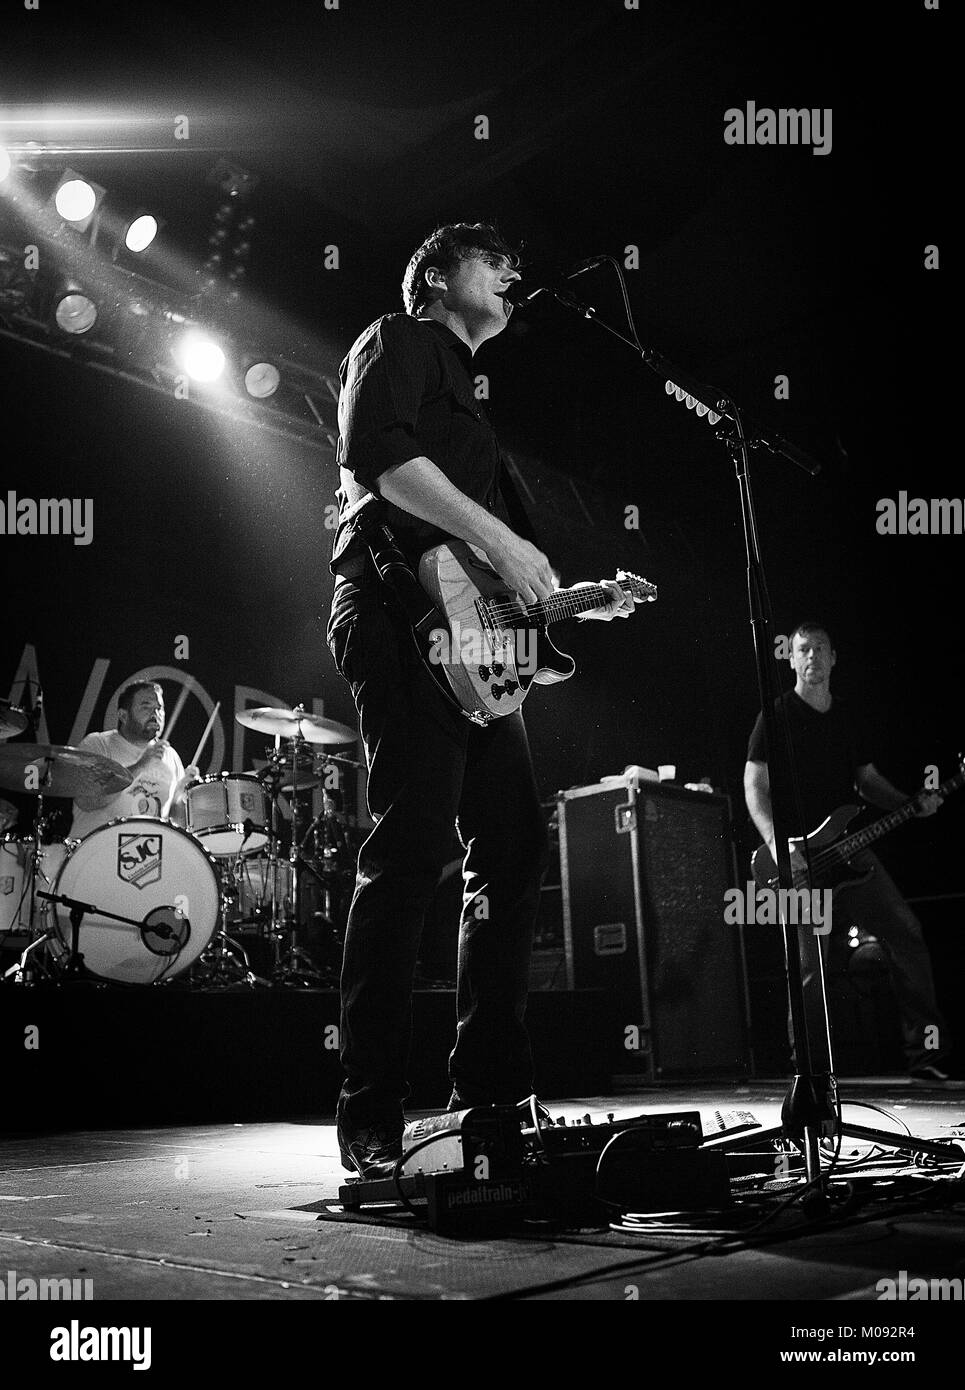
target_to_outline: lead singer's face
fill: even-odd
[[[488,322],[496,333],[504,328],[512,312],[512,305],[501,297],[511,284],[521,278],[507,258],[487,253],[474,253],[471,259],[460,260],[446,276],[447,289],[442,301],[446,309],[461,316],[474,325]]]

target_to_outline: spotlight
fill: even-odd
[[[176,358],[192,380],[204,383],[210,383],[218,380],[224,370],[226,363],[225,353],[215,341],[199,331],[187,333],[176,350]]]
[[[251,364],[245,373],[244,382],[247,393],[255,399],[264,399],[274,394],[280,383],[280,374],[276,366],[268,362],[261,361]]]
[[[81,231],[85,231],[104,196],[106,190],[101,186],[90,182],[69,168],[63,173],[54,194],[54,205],[59,215],[72,226]]]
[[[65,221],[80,222],[88,218],[93,212],[96,206],[96,194],[93,188],[83,180],[68,180],[60,185],[55,196],[55,206]]]
[[[124,235],[124,243],[128,250],[135,253],[139,253],[147,249],[155,239],[160,227],[158,220],[151,213],[140,212],[131,219],[126,228]]]
[[[95,303],[81,286],[73,282],[65,282],[57,290],[54,300],[54,318],[60,329],[67,334],[78,336],[88,332],[97,321],[98,313]]]
[[[0,145],[0,184],[8,177],[11,170],[11,160],[9,154],[5,148]]]

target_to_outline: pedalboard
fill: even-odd
[[[424,1213],[429,1227],[436,1232],[486,1231],[548,1221],[563,1225],[598,1220],[606,1211],[696,1210],[726,1205],[730,1194],[725,1154],[704,1148],[701,1114],[697,1110],[641,1114],[617,1120],[612,1113],[596,1120],[588,1114],[574,1121],[540,1114],[537,1121],[524,1107],[490,1106],[431,1116],[409,1123],[403,1135],[403,1157],[396,1177],[347,1181],[339,1189],[339,1200],[348,1212],[405,1203]]]

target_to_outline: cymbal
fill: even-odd
[[[28,724],[27,716],[21,708],[12,705],[10,701],[0,698],[0,739],[6,739],[12,737],[26,729]]]
[[[31,794],[72,798],[78,795],[107,795],[119,792],[131,784],[133,779],[129,771],[117,762],[98,754],[70,746],[35,744],[0,744],[0,786]]]
[[[301,710],[290,710],[286,708],[264,707],[243,711],[235,715],[236,723],[260,733],[288,738],[300,737],[310,744],[340,744],[354,742],[357,736],[354,730],[335,721]]]
[[[321,785],[320,779],[311,779],[303,782],[299,781],[296,785],[290,782],[281,785],[279,789],[283,794],[291,795],[294,791],[298,794],[311,790]]]

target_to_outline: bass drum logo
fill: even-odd
[[[123,881],[130,884],[139,890],[160,881],[162,866],[162,837],[158,834],[127,834],[121,833],[118,842],[117,876]]]

